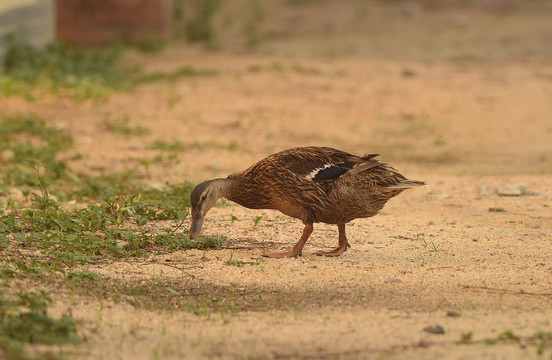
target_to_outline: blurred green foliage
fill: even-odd
[[[81,48],[69,45],[59,40],[54,41],[44,49],[40,49],[20,40],[16,33],[7,38],[8,47],[5,62],[4,71],[0,76],[0,97],[22,96],[31,101],[44,94],[53,94],[67,96],[76,101],[96,100],[105,97],[114,92],[131,90],[138,85],[155,81],[170,80],[174,81],[185,77],[213,76],[218,74],[214,71],[196,69],[188,66],[184,66],[171,72],[162,72],[144,73],[140,67],[120,60],[126,48],[119,44],[113,45],[105,48],[89,49]]]

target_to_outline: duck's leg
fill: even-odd
[[[316,255],[325,256],[338,256],[340,255],[347,250],[350,246],[349,242],[347,240],[345,230],[345,224],[338,224],[339,236],[339,246],[336,248],[330,251],[319,251],[315,253]]]
[[[275,253],[262,254],[262,256],[267,257],[274,258],[297,257],[302,255],[302,251],[305,244],[311,234],[313,230],[313,223],[307,223],[304,229],[301,237],[294,247],[289,251],[285,252]]]

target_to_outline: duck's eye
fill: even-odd
[[[206,199],[207,195],[207,193],[203,193],[205,194],[202,194],[200,201],[204,201]]]

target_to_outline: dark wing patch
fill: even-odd
[[[338,179],[340,177],[345,173],[349,171],[350,169],[342,167],[334,166],[330,166],[325,168],[324,168],[317,172],[312,179],[314,181],[325,181]]]

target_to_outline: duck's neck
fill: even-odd
[[[216,179],[220,180],[224,183],[223,194],[224,197],[245,207],[255,209],[261,209],[272,208],[271,203],[259,183],[248,177],[242,173],[234,174],[225,179]]]

